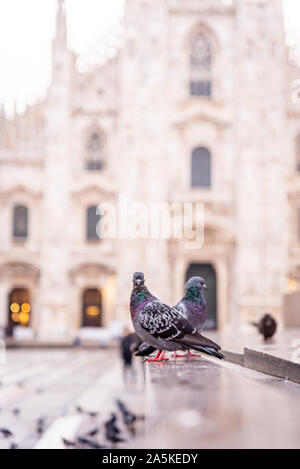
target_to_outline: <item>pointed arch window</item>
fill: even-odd
[[[13,210],[13,238],[16,239],[26,239],[28,236],[28,210],[26,206],[22,205],[16,205]]]
[[[211,45],[209,40],[205,34],[199,33],[192,41],[191,47],[190,58],[190,96],[197,96],[210,97],[212,90],[211,76],[212,58]]]
[[[299,174],[300,172],[300,133],[296,136],[295,143],[295,154],[296,170]]]
[[[93,205],[88,207],[86,213],[86,239],[89,241],[98,241],[99,239],[98,232],[98,224],[100,220],[100,215],[98,209],[98,207]]]
[[[91,171],[100,171],[103,167],[103,139],[101,133],[94,130],[89,136],[86,143],[86,150],[85,169]]]
[[[211,185],[211,156],[210,152],[207,148],[203,147],[198,147],[193,150],[191,160],[191,186],[196,187],[209,188]]]

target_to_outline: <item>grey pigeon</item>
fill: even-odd
[[[185,285],[185,294],[183,298],[173,307],[181,312],[183,317],[188,320],[193,327],[199,332],[203,330],[207,317],[206,302],[205,298],[203,294],[203,289],[207,289],[204,278],[195,276],[190,278]]]
[[[159,361],[164,360],[164,354],[161,355],[162,351],[172,351],[193,349],[220,358],[225,358],[219,351],[221,347],[210,340],[200,335],[197,331],[182,315],[179,311],[161,302],[154,296],[150,293],[145,284],[144,274],[141,272],[135,272],[133,276],[133,287],[130,302],[130,309],[132,321],[136,332],[143,341],[160,351],[153,361]]]
[[[181,313],[184,318],[188,320],[193,327],[200,333],[203,329],[207,318],[206,301],[203,293],[203,289],[208,290],[205,281],[202,277],[194,276],[187,281],[184,288],[185,293],[184,297],[173,307]],[[144,356],[148,355],[154,351],[153,347],[148,346],[144,343],[139,344],[136,356]],[[188,356],[194,356],[192,353],[188,352]]]
[[[252,323],[254,326],[258,328],[259,333],[263,335],[265,341],[266,341],[271,338],[272,338],[276,331],[277,327],[277,323],[275,319],[269,314],[265,314],[260,320],[258,323]]]

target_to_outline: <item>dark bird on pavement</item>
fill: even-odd
[[[62,441],[65,447],[74,447],[76,446],[76,442],[68,440],[62,437]]]
[[[37,419],[37,425],[36,430],[38,434],[42,434],[44,432],[45,426],[45,418],[43,417],[41,417]]]
[[[15,416],[19,416],[21,411],[19,408],[14,408],[13,410],[12,408],[12,412]]]
[[[116,424],[116,416],[113,412],[110,419],[106,422],[105,423],[105,431],[106,439],[111,442],[114,443],[122,442],[125,440],[120,437],[119,436],[120,431]]]
[[[98,412],[93,411],[89,411],[91,412],[88,412],[88,414],[90,417],[94,417],[98,416]]]
[[[90,448],[97,449],[102,449],[107,448],[104,446],[99,444],[98,442],[94,441],[82,436],[79,436],[77,439],[77,441],[81,444],[83,444],[89,446]]]
[[[265,341],[266,341],[271,338],[272,338],[276,331],[277,327],[277,323],[275,319],[269,314],[265,314],[260,320],[258,323],[254,323],[254,322],[251,324],[258,328],[259,333],[263,335]]]
[[[2,433],[2,435],[6,438],[8,438],[14,436],[13,434],[9,429],[5,428],[0,428],[0,433]]]
[[[126,406],[122,401],[118,399],[116,402],[119,409],[122,414],[123,420],[125,425],[130,425],[134,423],[136,421],[137,417],[131,412],[129,410]]]
[[[10,449],[14,449],[12,450],[17,449],[18,449],[18,445],[16,443],[12,442],[11,444],[10,442]]]
[[[92,430],[87,432],[87,435],[90,436],[96,436],[94,435],[98,434],[99,430],[99,428],[95,427],[97,428],[95,428]]]
[[[82,407],[78,405],[78,406],[75,407],[76,411],[80,413],[83,413],[84,411]]]
[[[172,351],[193,349],[221,359],[225,357],[218,351],[222,348],[212,341],[199,334],[196,329],[185,319],[179,311],[159,301],[148,289],[145,284],[144,274],[140,271],[133,274],[133,287],[130,302],[130,309],[132,321],[136,332],[143,341],[159,350],[158,353],[154,359],[149,359],[149,361],[160,361],[165,360],[163,351]]]

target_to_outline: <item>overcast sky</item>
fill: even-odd
[[[51,62],[51,40],[54,35],[57,0],[0,0],[0,102],[5,102],[6,110],[11,111],[14,102],[16,101],[18,111],[22,112],[26,103],[32,103],[38,98],[43,96],[49,83]],[[114,35],[123,13],[124,0],[66,0],[68,35],[69,47],[79,55],[79,66],[83,71],[90,65],[96,62],[103,53],[108,54],[112,53]],[[286,25],[290,42],[293,38],[300,43],[300,0],[283,0]]]

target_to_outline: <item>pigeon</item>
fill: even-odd
[[[83,436],[79,436],[77,440],[78,442],[82,444],[87,445],[92,448],[95,449],[102,449],[107,448],[104,446],[99,444],[95,441],[89,439]]]
[[[120,400],[118,399],[116,402],[118,407],[122,414],[124,423],[126,425],[130,425],[134,423],[136,421],[137,417],[133,413],[129,411],[125,404]]]
[[[76,442],[68,440],[62,437],[62,441],[66,448],[67,447],[74,447],[76,446]]]
[[[175,305],[173,307],[180,312],[185,319],[200,333],[203,329],[207,318],[206,301],[202,290],[208,290],[205,281],[202,277],[194,276],[187,281],[184,288],[185,290],[185,296]],[[141,343],[135,356],[146,356],[153,352],[153,347],[150,347],[143,343]],[[194,354],[189,350],[187,354],[188,357],[199,356]],[[175,351],[175,355],[180,357],[183,355],[178,355]]]
[[[106,422],[105,423],[105,433],[107,440],[113,443],[123,442],[125,440],[121,438],[119,436],[120,431],[119,429],[116,425],[116,416],[113,412],[110,419]]]
[[[183,317],[188,320],[191,325],[199,332],[203,330],[207,317],[206,302],[205,298],[203,294],[203,289],[208,291],[205,281],[202,277],[192,277],[185,283],[185,294],[183,298],[173,307],[181,312]]]
[[[18,445],[16,443],[12,442],[10,445],[10,449],[14,450],[17,449],[18,449]]]
[[[202,277],[194,276],[189,279],[186,283],[184,288],[185,292],[184,297],[173,307],[181,312],[182,316],[189,321],[192,326],[200,333],[203,329],[207,318],[206,300],[203,294],[203,290],[208,290],[207,286],[204,279]],[[199,357],[199,355],[193,354],[190,350],[186,353],[188,357],[193,357],[191,356]],[[175,351],[175,356],[179,356],[176,353]]]
[[[97,428],[95,428],[92,430],[88,432],[87,433],[88,436],[94,436],[99,432],[99,428],[95,427]]]
[[[93,411],[89,411],[91,412],[88,412],[88,414],[90,417],[94,417],[98,416],[98,412]]]
[[[44,431],[45,421],[44,417],[41,417],[37,419],[37,423],[36,432],[41,435]]]
[[[268,339],[272,338],[276,331],[277,327],[277,323],[275,319],[269,314],[265,314],[260,320],[258,323],[253,323],[251,324],[258,328],[259,333],[263,335],[264,337],[265,343]]]
[[[193,349],[221,359],[225,357],[218,351],[222,348],[212,341],[199,334],[194,326],[193,326],[183,317],[181,313],[174,308],[163,303],[153,296],[146,286],[143,272],[135,272],[133,276],[133,287],[130,300],[130,310],[132,322],[136,332],[143,341],[159,350],[156,357],[147,361],[164,361],[164,351],[172,351]]]
[[[19,408],[14,408],[13,410],[12,408],[12,412],[15,416],[19,416],[21,411]]]
[[[6,438],[8,438],[14,436],[13,434],[9,429],[5,428],[0,428],[0,433],[2,433],[2,435]]]

